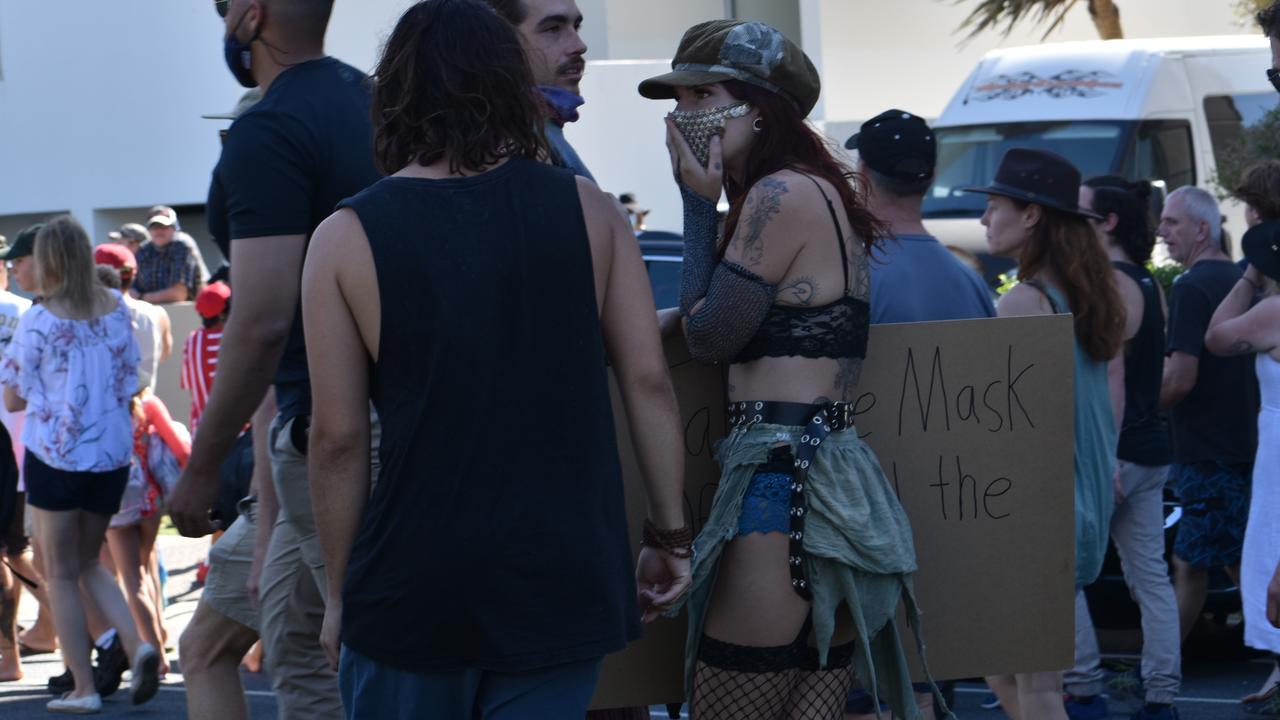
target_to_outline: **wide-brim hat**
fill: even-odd
[[[1260,223],[1247,231],[1242,238],[1243,253],[1248,262],[1269,278],[1280,283],[1280,221],[1273,220]]]
[[[819,75],[814,65],[801,49],[775,29],[762,23],[737,20],[713,20],[693,26],[683,36],[672,62],[672,71],[642,81],[637,89],[641,95],[651,99],[671,99],[675,97],[675,88],[713,84],[730,80],[738,80],[766,89],[787,99],[805,116],[814,108],[820,95],[821,84]]]
[[[1097,220],[1103,219],[1102,215],[1079,208],[1079,188],[1081,184],[1081,173],[1068,159],[1049,151],[1027,148],[1012,148],[1005,153],[997,169],[994,181],[990,185],[977,187],[962,187],[962,191],[1003,196],[1022,201]]]

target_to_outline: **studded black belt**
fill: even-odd
[[[758,424],[772,424],[805,427],[794,451],[790,502],[789,567],[793,588],[798,595],[807,601],[812,601],[812,595],[803,568],[804,551],[803,547],[804,523],[807,507],[805,492],[808,471],[820,445],[831,433],[853,427],[853,403],[835,402],[812,404],[770,401],[740,401],[727,404],[728,422],[733,428],[748,427]]]

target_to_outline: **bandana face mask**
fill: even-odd
[[[730,118],[741,118],[751,111],[752,107],[747,101],[699,111],[672,111],[669,116],[691,149],[700,166],[706,167],[709,161],[710,141],[713,136],[722,135],[726,120]]]

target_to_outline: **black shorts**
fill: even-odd
[[[63,511],[82,510],[110,516],[119,511],[121,500],[129,478],[130,466],[104,472],[63,471],[49,466],[38,458],[29,448],[24,459],[24,475],[27,492],[27,505],[47,511]]]

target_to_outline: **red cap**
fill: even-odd
[[[199,315],[205,318],[214,318],[219,316],[225,311],[231,295],[231,289],[227,284],[221,281],[217,281],[206,286],[197,296],[195,302],[195,307]]]
[[[95,247],[94,258],[96,264],[108,265],[118,270],[133,270],[137,268],[135,257],[131,250],[122,244],[112,243],[107,243]]]

